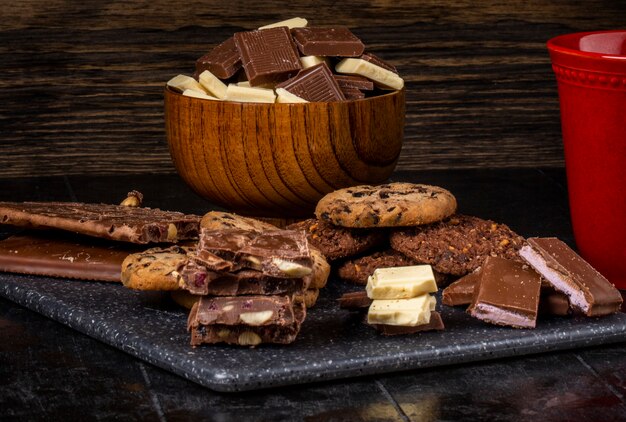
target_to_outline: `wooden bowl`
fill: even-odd
[[[215,204],[239,214],[272,217],[290,217],[311,216],[317,201],[325,194],[337,189],[360,184],[374,184],[386,181],[395,168],[402,147],[405,113],[405,99],[404,90],[361,100],[323,103],[275,104],[223,102],[188,97],[165,87],[165,122],[170,154],[180,176],[197,193]]]

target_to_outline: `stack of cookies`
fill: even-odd
[[[311,244],[318,248],[335,266],[340,279],[363,286],[377,268],[405,266],[428,264],[432,266],[437,285],[444,286],[453,280],[471,272],[480,266],[488,256],[496,256],[521,261],[517,253],[525,240],[505,225],[476,217],[456,214],[457,203],[452,193],[440,187],[421,184],[401,183],[390,183],[376,186],[364,185],[338,190],[327,195],[320,200],[316,208],[316,217],[287,227],[306,229]]]
[[[282,230],[270,224],[229,213],[211,211],[202,218],[199,243],[189,246],[177,246],[165,249],[156,248],[128,256],[122,266],[122,281],[126,287],[142,290],[171,290],[174,301],[191,310],[188,322],[192,345],[223,342],[245,346],[255,346],[261,343],[291,343],[296,337],[306,314],[306,307],[314,305],[320,288],[325,286],[331,268],[318,250],[309,247],[304,231]]]

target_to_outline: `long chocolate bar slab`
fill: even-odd
[[[363,52],[365,47],[361,40],[354,35],[347,27],[334,27],[330,28],[314,27],[305,27],[303,28],[295,28],[291,30],[294,39],[301,53],[305,56],[322,56],[353,57],[360,56]]]
[[[234,41],[241,56],[244,69],[248,80],[252,86],[268,83],[274,83],[282,81],[296,74],[302,67],[297,49],[287,27],[277,27],[275,28],[235,33]]]
[[[197,238],[201,217],[177,212],[164,211],[157,209],[104,204],[94,204],[63,202],[0,202],[0,223],[32,228],[58,229],[96,237],[141,244],[152,242],[176,242],[180,240]]]
[[[468,309],[469,314],[484,321],[498,325],[506,325],[518,328],[534,328],[536,324],[541,284],[541,276],[523,264],[507,259],[489,256],[485,261],[480,271],[480,279],[473,300]]]
[[[283,88],[297,96],[311,102],[321,102],[342,101],[346,98],[326,63],[321,63],[301,71],[294,77],[276,86],[278,88]]]
[[[312,272],[312,260],[305,231],[299,230],[277,230],[260,233],[240,230],[216,230],[202,229],[198,249],[209,252],[225,260],[234,262],[232,270],[244,268],[254,269],[270,276],[288,278],[298,278],[308,275]]]
[[[191,333],[191,345],[196,346],[203,344],[225,343],[237,345],[254,347],[262,343],[269,343],[288,344],[293,342],[296,338],[300,330],[301,325],[306,316],[306,309],[303,302],[297,301],[293,305],[294,322],[289,325],[271,325],[259,326],[215,324],[209,325],[205,325],[200,322],[202,317],[202,311],[199,300],[192,308],[188,320],[188,329]]]
[[[258,271],[252,270],[242,270],[231,273],[219,273],[208,271],[191,260],[179,271],[183,288],[193,294],[198,295],[232,296],[239,295],[269,295],[302,293],[308,286],[309,282],[308,278],[280,278],[268,276]]]
[[[15,235],[0,241],[0,271],[88,280],[121,282],[121,265],[126,256],[133,252],[137,252],[137,248],[130,245],[122,245],[85,237],[52,235],[44,232],[37,235]]]
[[[521,249],[519,253],[527,262],[549,282],[554,289],[568,295],[571,306],[589,316],[598,316],[611,314],[619,311],[622,301],[621,294],[611,283],[563,242],[556,238],[528,238],[528,244]]]
[[[242,67],[241,58],[233,37],[231,37],[217,46],[205,55],[199,58],[196,62],[196,72],[198,75],[207,70],[219,78],[224,79],[230,78],[232,76]]]

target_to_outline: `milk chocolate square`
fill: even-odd
[[[295,28],[291,30],[294,39],[299,49],[304,56],[325,56],[348,57],[356,57],[361,55],[365,48],[363,43],[346,27],[333,27],[329,28],[315,27],[306,27],[302,28]]]
[[[226,79],[232,77],[242,66],[240,53],[235,44],[233,36],[214,48],[207,54],[196,60],[196,74],[198,75],[207,69],[216,76],[221,79]]]
[[[251,86],[256,86],[267,83],[274,83],[282,81],[296,74],[302,67],[297,49],[287,27],[277,27],[275,28],[234,33],[234,41],[241,56],[243,66],[248,80]]]
[[[321,63],[301,71],[294,77],[277,85],[277,88],[283,88],[297,96],[311,102],[321,102],[342,101],[346,99],[342,91],[326,63]]]

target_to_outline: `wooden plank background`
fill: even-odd
[[[398,170],[491,167],[542,167],[563,166],[557,94],[544,41],[555,35],[574,31],[623,28],[626,22],[626,0],[595,0],[576,2],[562,0],[418,1],[399,0],[343,1],[280,1],[123,0],[22,0],[15,2],[3,1],[0,35],[0,177],[32,175],[174,173],[165,142],[162,89],[165,81],[176,74],[192,72],[195,59],[235,32],[299,15],[320,26],[347,25],[364,40],[369,50],[396,64],[407,83],[407,121],[405,142]]]

